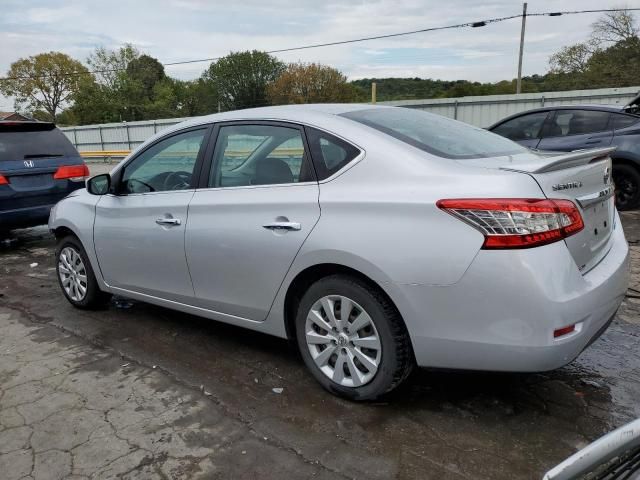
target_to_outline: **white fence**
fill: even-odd
[[[640,92],[640,87],[602,89],[506,95],[480,96],[469,97],[381,102],[379,104],[398,106],[423,110],[457,119],[477,126],[486,127],[507,116],[525,110],[546,106],[592,104],[611,104],[624,105],[637,96]],[[186,119],[182,118],[116,123],[61,128],[79,151],[131,150],[157,132]]]

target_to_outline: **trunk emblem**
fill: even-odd
[[[611,177],[610,167],[606,167],[604,171],[604,177],[603,175],[604,184],[607,185],[609,184]]]
[[[558,191],[572,189],[577,188],[581,188],[583,184],[579,181],[575,181],[577,182],[572,182],[564,183],[553,185],[552,186],[553,191]]]
[[[28,160],[23,162],[25,167],[32,168],[34,167],[34,162],[32,160]]]

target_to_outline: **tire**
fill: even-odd
[[[411,373],[414,363],[409,335],[398,311],[386,296],[376,288],[355,277],[340,274],[322,278],[310,286],[300,301],[296,317],[296,337],[298,348],[305,363],[317,381],[329,392],[348,399],[358,401],[373,400],[391,391],[402,383]],[[342,316],[347,304],[351,307],[345,325]],[[327,310],[332,310],[335,321],[327,314]]]
[[[621,211],[634,209],[640,207],[640,169],[627,164],[614,164],[613,169],[613,179],[616,186],[616,208]]]
[[[75,307],[81,309],[97,309],[104,308],[109,300],[111,295],[100,290],[94,273],[85,250],[77,237],[70,235],[59,240],[56,249],[56,272],[59,284],[66,299]],[[81,290],[84,285],[84,291]]]

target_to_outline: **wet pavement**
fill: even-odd
[[[542,374],[505,374],[417,371],[402,388],[380,403],[356,404],[333,397],[317,385],[291,347],[282,340],[142,303],[113,305],[98,313],[77,311],[65,301],[55,280],[52,239],[44,227],[19,231],[16,243],[0,246],[0,478],[112,478],[119,475],[130,478],[322,478],[521,479],[540,478],[543,472],[602,434],[640,415],[640,211],[622,215],[632,252],[633,285],[611,328],[573,363],[554,372]]]

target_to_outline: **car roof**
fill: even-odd
[[[571,109],[572,110],[584,110],[609,112],[622,113],[630,115],[639,116],[625,110],[628,105],[617,105],[595,104],[578,104],[576,105],[557,105],[537,108],[524,111],[503,118],[489,127],[488,126],[488,131],[508,120],[532,113]]]
[[[338,115],[354,111],[372,109],[387,109],[395,107],[366,104],[306,104],[273,106],[245,109],[212,114],[195,118],[176,125],[171,130],[211,123],[224,121],[247,120],[281,120],[313,125],[319,123],[324,123]],[[162,132],[171,131],[167,129]]]

